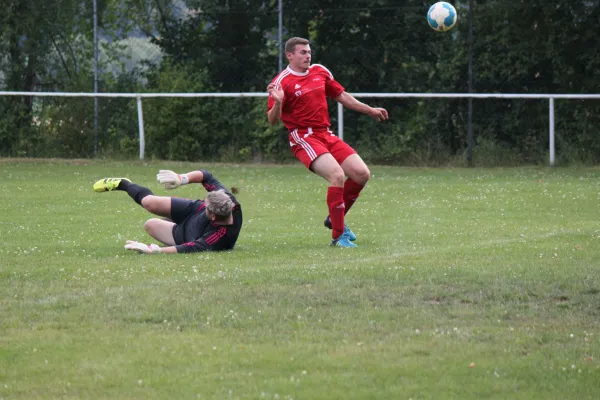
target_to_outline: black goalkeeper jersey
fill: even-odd
[[[173,235],[178,253],[189,253],[194,252],[228,250],[233,248],[239,235],[243,223],[241,206],[233,194],[228,190],[208,171],[202,170],[204,177],[202,184],[207,191],[224,190],[234,203],[233,216],[233,223],[229,225],[219,225],[211,222],[206,213],[204,200],[191,200],[172,198],[172,219],[176,224],[173,229]]]

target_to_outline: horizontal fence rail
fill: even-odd
[[[558,99],[573,100],[600,100],[600,94],[538,94],[474,93],[351,93],[354,97],[361,98],[445,98],[478,99],[544,99],[549,100],[549,163],[552,167],[555,162],[555,124],[554,101]],[[36,92],[0,91],[0,96],[58,97],[110,98],[137,98],[137,104],[140,150],[139,155],[140,159],[144,160],[144,150],[145,144],[143,118],[142,98],[224,98],[229,97],[233,98],[268,97],[268,92],[238,92],[216,93],[102,93],[76,92]],[[343,139],[343,105],[338,102],[338,136]]]
[[[99,93],[81,92],[30,92],[8,91],[0,91],[0,96],[21,96],[44,97],[91,97],[152,98],[162,97],[181,98],[222,97],[267,97],[269,93],[263,92],[236,92],[214,93],[109,93],[103,92]],[[582,99],[580,100],[591,99],[600,100],[600,94],[515,94],[493,93],[382,93],[351,93],[354,97],[373,98],[481,98],[516,99]]]

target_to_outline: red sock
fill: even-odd
[[[329,186],[327,194],[327,200],[332,228],[332,238],[336,239],[343,233],[344,229],[344,189],[340,187]]]
[[[352,206],[359,196],[359,194],[364,187],[364,186],[360,185],[349,178],[345,180],[344,188],[344,192],[343,196],[345,207],[345,215],[349,211]]]

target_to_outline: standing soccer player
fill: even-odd
[[[205,199],[191,200],[180,198],[154,195],[150,189],[133,183],[128,178],[106,178],[98,181],[92,186],[95,192],[124,191],[137,203],[149,212],[165,218],[152,218],[145,223],[144,227],[148,235],[168,246],[162,247],[155,244],[148,245],[134,241],[127,241],[125,249],[132,250],[148,254],[164,253],[168,254],[226,250],[232,249],[237,241],[242,225],[242,209],[234,195],[230,192],[209,172],[205,170],[194,171],[181,175],[169,170],[160,170],[156,178],[167,189],[173,189],[189,183],[201,183],[208,193]]]
[[[327,202],[329,214],[324,223],[332,230],[332,246],[349,248],[357,247],[353,242],[357,238],[344,221],[344,217],[356,200],[370,177],[370,171],[364,162],[352,147],[336,136],[330,129],[330,122],[328,112],[327,97],[333,98],[347,108],[370,116],[379,121],[388,120],[388,112],[382,108],[374,108],[359,101],[347,92],[333,77],[332,73],[325,67],[319,64],[311,64],[311,51],[308,39],[294,37],[287,41],[285,47],[286,57],[289,62],[288,67],[277,75],[267,88],[269,94],[267,115],[269,123],[273,125],[280,120],[289,131],[290,146],[295,156],[310,170],[328,181]],[[345,176],[349,177],[344,181]]]

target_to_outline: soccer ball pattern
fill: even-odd
[[[434,30],[439,31],[447,31],[453,28],[456,23],[457,19],[457,14],[455,8],[450,4],[446,2],[438,2],[431,6],[429,10],[427,15],[427,19],[429,24]]]

